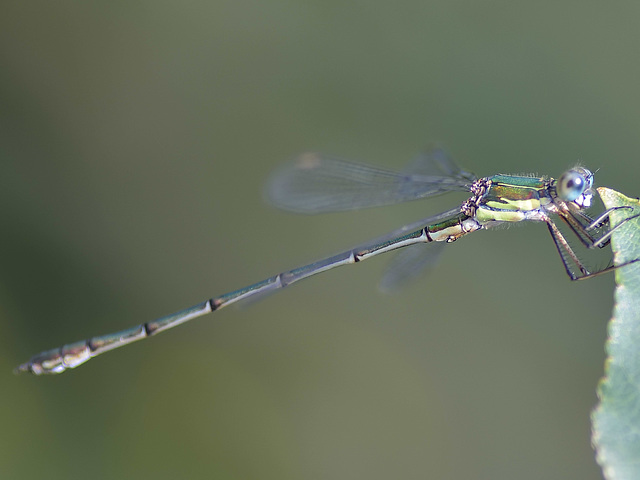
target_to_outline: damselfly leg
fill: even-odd
[[[634,210],[630,207],[614,207],[607,210],[593,220],[583,212],[577,211],[558,212],[560,217],[569,227],[585,247],[589,249],[601,248],[609,244],[613,233],[628,221],[640,217],[640,214],[630,215],[615,226],[609,227],[611,213],[617,210],[625,209]],[[610,265],[592,272],[588,270],[568,242],[562,233],[551,219],[547,217],[546,223],[567,273],[572,281],[588,279],[640,261],[640,258],[620,265]],[[591,232],[604,226],[608,227],[607,231],[599,236],[594,236]],[[576,274],[573,270],[567,256],[572,260],[574,265],[580,270],[580,274]],[[579,217],[590,223],[583,224],[578,218]]]

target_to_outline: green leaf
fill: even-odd
[[[598,385],[599,404],[592,414],[592,440],[596,453],[596,457],[607,479],[640,479],[640,262],[619,268],[615,272],[616,288],[613,316],[609,323],[606,350],[608,357],[605,364],[605,376]],[[640,258],[640,218],[634,218],[624,223],[612,233],[611,242],[615,266]],[[612,213],[610,220],[612,228],[633,215],[640,213],[640,202],[636,199],[630,199],[615,191],[605,188],[598,188],[599,194],[607,208],[626,206],[634,209],[620,209]]]

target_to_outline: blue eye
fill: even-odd
[[[571,170],[564,173],[558,180],[556,186],[556,190],[559,198],[568,202],[572,202],[579,198],[585,191],[590,186],[588,181],[582,173],[575,170]]]

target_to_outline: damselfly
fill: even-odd
[[[281,273],[262,281],[210,299],[174,314],[115,333],[91,338],[38,354],[15,370],[38,374],[61,373],[105,352],[148,337],[242,300],[259,297],[285,287],[310,276],[342,265],[353,264],[388,251],[404,248],[399,264],[386,279],[387,284],[400,282],[437,254],[442,246],[475,231],[506,223],[532,221],[545,222],[571,280],[587,278],[612,268],[591,272],[585,267],[555,223],[552,216],[560,218],[587,248],[607,245],[612,229],[599,236],[600,227],[606,226],[610,209],[594,219],[583,211],[590,206],[593,194],[593,174],[586,168],[577,166],[562,174],[557,180],[553,178],[499,174],[479,179],[456,166],[442,150],[437,149],[424,154],[405,170],[398,172],[314,154],[305,154],[275,174],[269,183],[268,191],[271,201],[280,208],[310,214],[387,205],[429,197],[451,191],[467,191],[472,195],[458,207],[403,227],[383,237],[316,262]]]

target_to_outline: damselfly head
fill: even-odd
[[[574,203],[581,208],[586,208],[591,206],[593,178],[592,172],[583,167],[576,167],[562,174],[556,183],[556,191],[559,198],[564,201]]]

